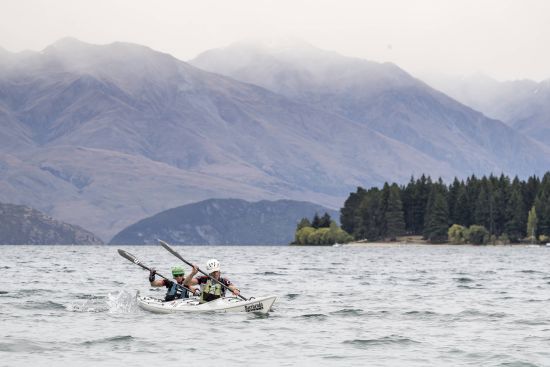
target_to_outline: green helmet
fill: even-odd
[[[179,275],[184,275],[185,273],[184,269],[180,266],[174,266],[172,269],[172,275],[175,277]]]

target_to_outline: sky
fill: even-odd
[[[335,51],[341,54],[381,62],[392,62],[413,74],[429,74],[451,76],[466,76],[479,73],[501,80],[531,79],[537,81],[550,79],[550,1],[542,0],[381,0],[375,1],[361,0],[218,0],[167,0],[163,1],[141,0],[1,0],[0,5],[0,47],[12,52],[27,50],[39,51],[61,38],[72,37],[94,44],[104,44],[119,41],[141,44],[172,55],[182,60],[190,60],[205,50],[226,46],[234,42],[253,39],[297,38],[323,49]]]

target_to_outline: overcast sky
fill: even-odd
[[[3,0],[0,4],[0,47],[13,52],[29,49],[40,50],[59,39],[68,36],[92,43],[102,44],[118,41],[132,42],[145,45],[187,61],[206,49],[226,46],[233,42],[251,38],[296,37],[321,48],[374,61],[391,61],[413,74],[432,72],[451,75],[467,75],[478,72],[503,80],[530,78],[537,81],[550,78],[550,0],[456,0],[391,0],[365,1],[337,0],[333,1],[313,0],[201,0],[187,1],[97,0],[89,1],[67,0]]]

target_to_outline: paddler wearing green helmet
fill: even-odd
[[[156,269],[151,269],[149,276],[149,281],[152,287],[165,287],[168,289],[165,297],[165,301],[171,301],[177,299],[189,298],[189,292],[183,287],[183,283],[185,278],[185,270],[180,266],[174,266],[171,270],[174,281],[166,279],[155,279]],[[188,287],[194,294],[200,292],[199,288],[192,287]]]

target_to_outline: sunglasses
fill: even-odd
[[[172,276],[177,277],[182,277],[185,275],[183,274],[175,274]]]

